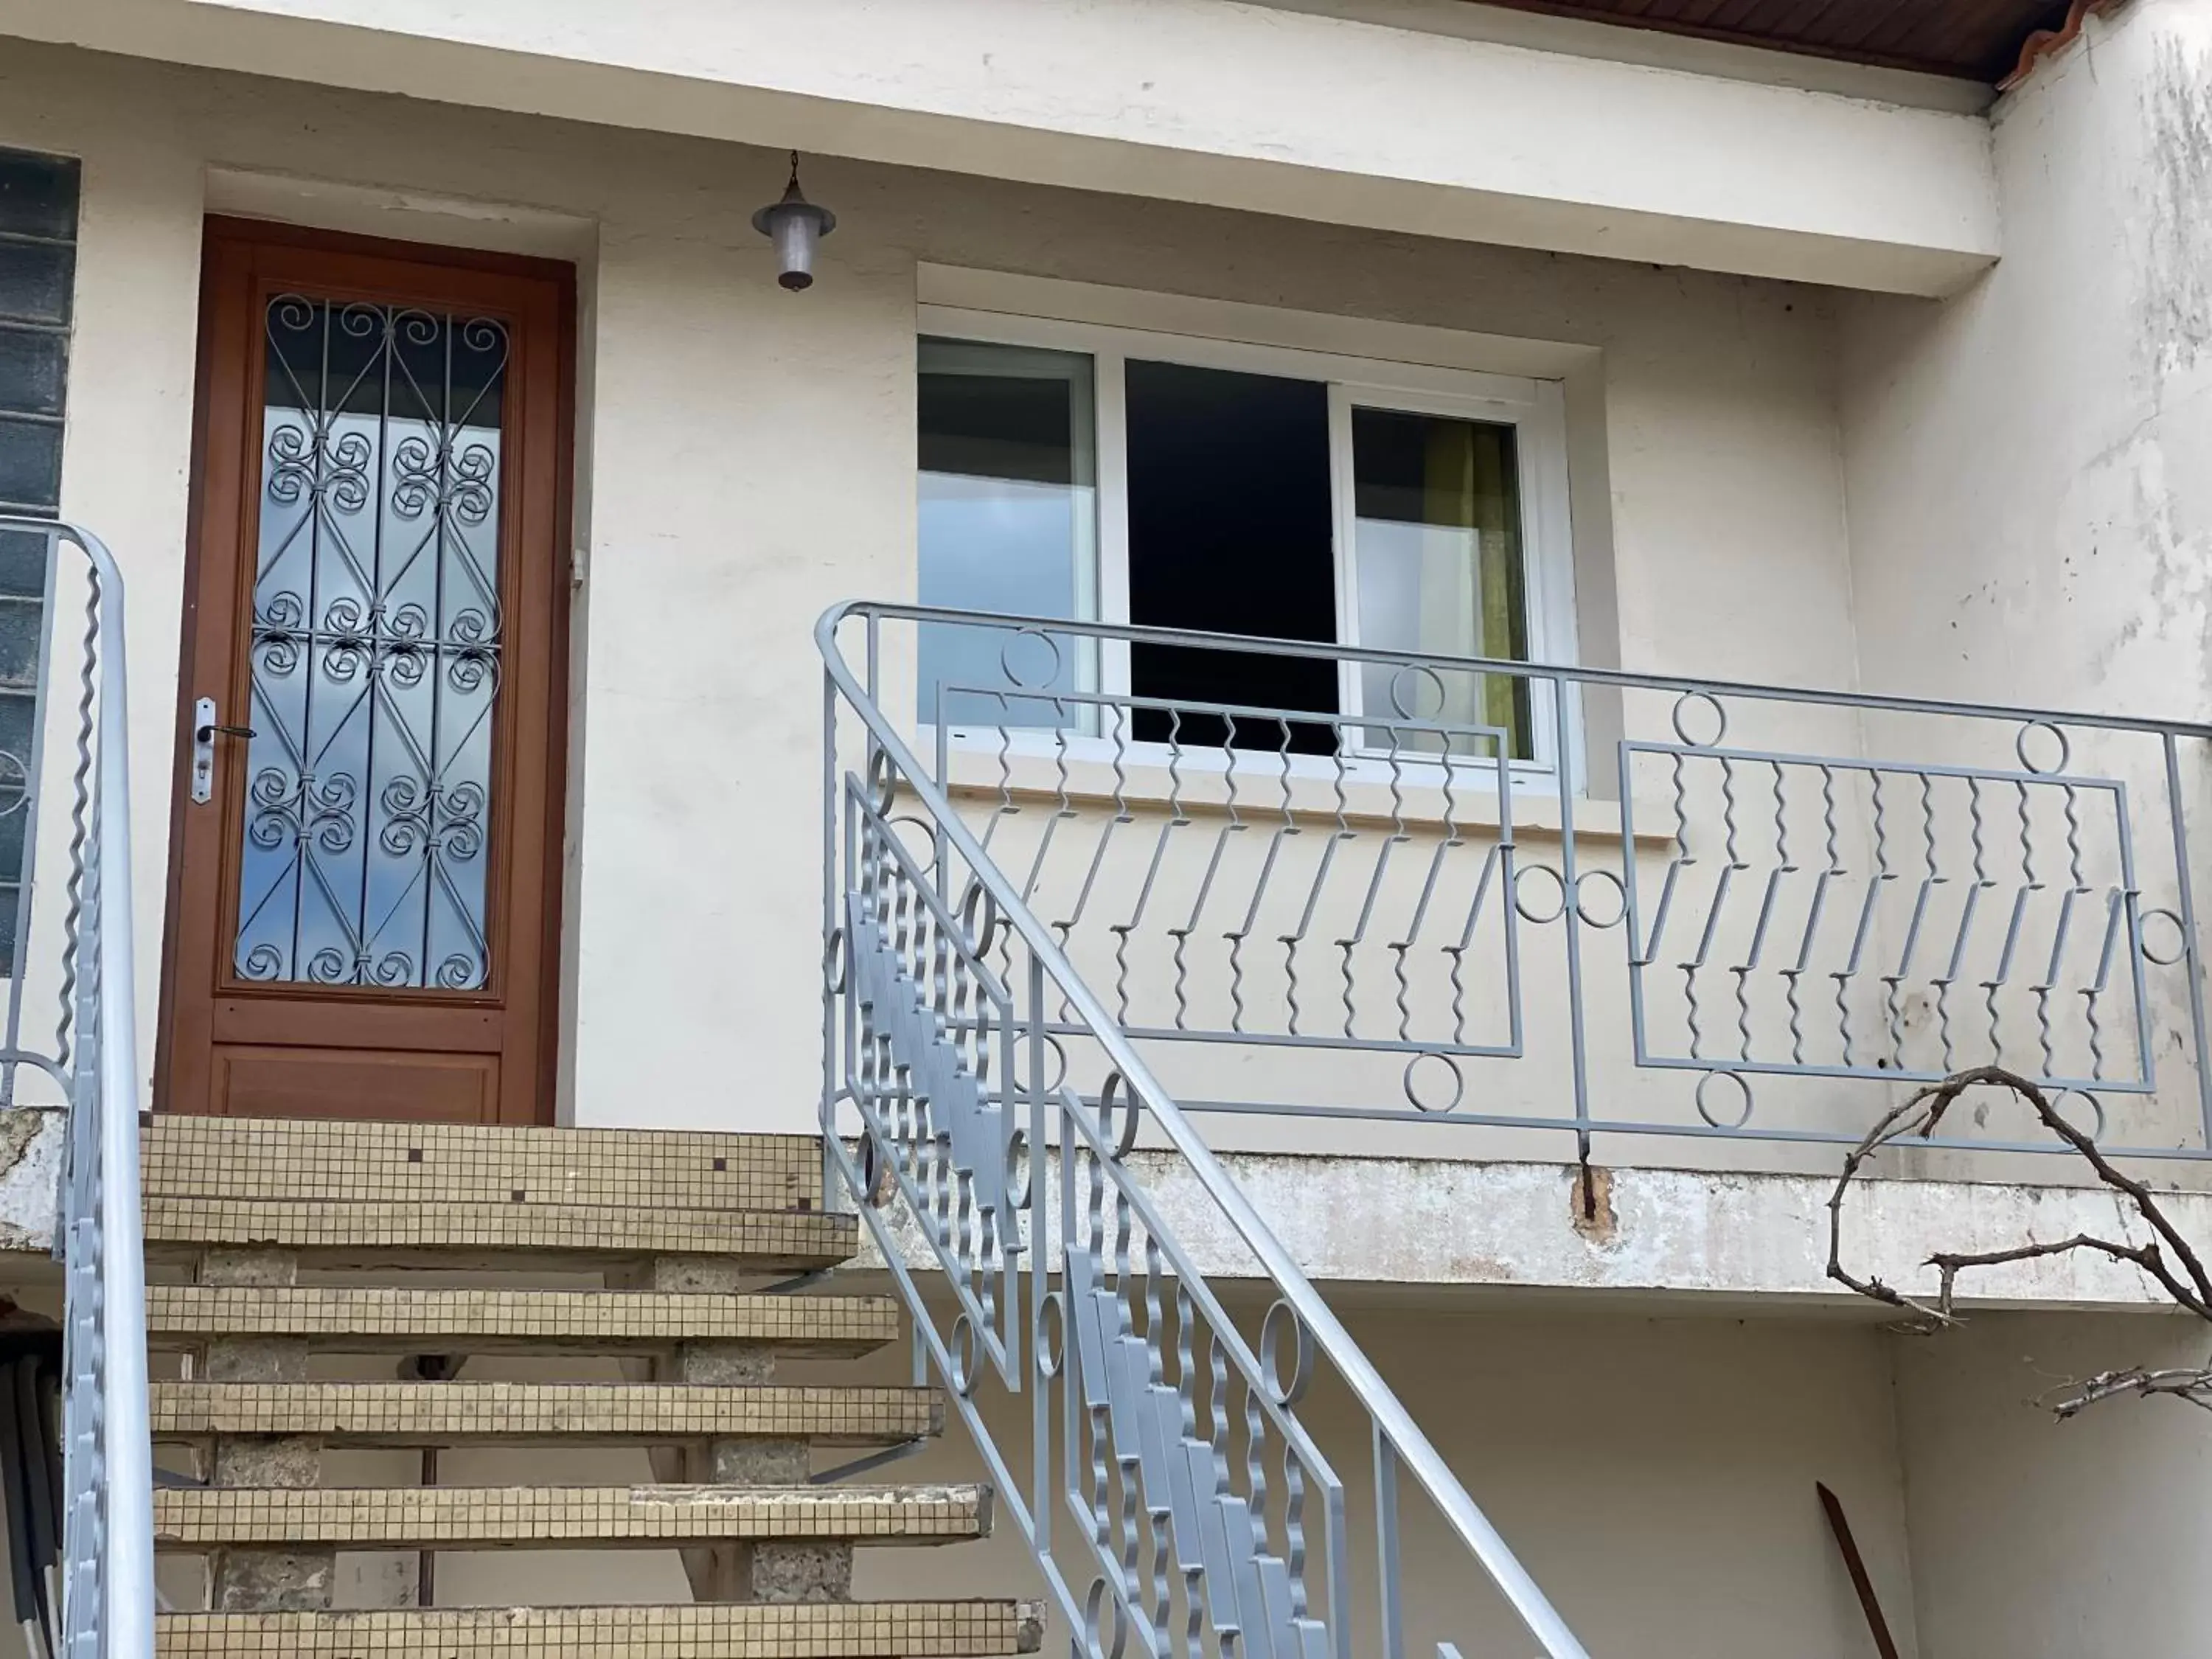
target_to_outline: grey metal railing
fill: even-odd
[[[123,583],[113,556],[95,536],[68,524],[0,515],[0,559],[11,573],[43,570],[43,590],[33,602],[26,580],[11,584],[18,603],[9,644],[37,640],[35,674],[10,676],[0,707],[0,921],[9,924],[4,1039],[0,1041],[0,1106],[54,1104],[66,1112],[54,1250],[64,1267],[60,1607],[46,1612],[65,1659],[152,1659],[155,1599],[139,1132]],[[50,1042],[33,1036],[35,1006],[56,998],[60,1013]],[[49,858],[58,841],[66,862]]]
[[[1385,1659],[1464,1626],[1469,1575],[1426,1573],[1416,1608],[1399,1559],[1401,1509],[1417,1491],[1545,1652],[1579,1654],[1575,1638],[1216,1158],[1194,1121],[1208,1113],[1352,1122],[1361,1137],[1489,1132],[1484,1151],[1657,1134],[1807,1149],[1857,1141],[1899,1088],[1979,1064],[2002,1064],[2050,1089],[2115,1154],[2203,1158],[2212,1114],[2195,888],[2206,877],[2191,809],[2212,792],[2212,727],[902,606],[854,604],[824,617],[825,1126],[831,1189],[854,1201],[915,1316],[919,1353],[943,1376],[1068,1622],[1103,1652],[1350,1656],[1355,1624],[1372,1619]],[[1996,1105],[1930,1147],[1983,1153],[2046,1149]],[[1315,1375],[1332,1370],[1366,1442],[1322,1443],[1302,1404]],[[1142,1133],[1188,1161],[1171,1214],[1129,1155]],[[1357,1547],[1340,1464],[1354,1452],[1366,1468]],[[1230,1291],[1255,1280],[1267,1295],[1255,1321]],[[944,1279],[902,1266],[902,1244],[936,1263]]]
[[[918,1363],[935,1366],[990,1470],[1001,1506],[1031,1547],[1059,1613],[1101,1659],[1206,1651],[1261,1659],[1352,1659],[1358,1623],[1354,1579],[1371,1587],[1382,1654],[1400,1659],[1420,1615],[1407,1607],[1398,1545],[1401,1484],[1424,1498],[1519,1626],[1553,1659],[1584,1654],[1569,1628],[1141,1057],[1135,1043],[908,745],[879,698],[880,620],[893,611],[833,611],[817,630],[825,664],[825,1080],[822,1107],[830,1190],[855,1205],[915,1316]],[[1242,1258],[1234,1277],[1269,1291],[1257,1321],[1231,1310],[1127,1156],[1147,1126],[1188,1160],[1206,1199],[1208,1224]],[[1364,1427],[1376,1506],[1355,1550],[1344,1482],[1310,1424],[1304,1401],[1325,1366]],[[1060,1032],[1081,1031],[1106,1067],[1094,1092],[1069,1085]],[[841,652],[839,623],[854,613],[866,618],[866,661],[857,672]],[[1004,1392],[1026,1433],[997,1428],[978,1400],[986,1387]],[[943,1272],[942,1286],[903,1263],[909,1233]],[[840,1141],[840,1108],[858,1115],[858,1142]]]
[[[2212,726],[1071,623],[866,607],[881,684],[939,791],[1125,1037],[1145,1052],[1186,1112],[1487,1127],[1500,1151],[1649,1134],[1813,1146],[1855,1144],[1897,1086],[1994,1064],[2035,1081],[2115,1154],[2203,1159],[2212,1134],[2198,890],[2212,837],[2193,826],[2212,790]],[[1997,1102],[1929,1146],[1982,1152],[2057,1150],[2024,1116]],[[1042,1022],[1055,1073],[1091,1097],[1107,1068],[1084,1020],[1060,1009]],[[1299,684],[1304,707],[1269,693]]]

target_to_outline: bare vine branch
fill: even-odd
[[[1955,1304],[1958,1277],[1965,1271],[2081,1251],[2132,1264],[2152,1277],[2178,1305],[2212,1324],[2212,1277],[2198,1254],[2170,1220],[2148,1185],[2118,1169],[2089,1137],[2063,1116],[2040,1088],[2014,1073],[1992,1066],[1960,1073],[1917,1091],[1887,1115],[1847,1156],[1829,1201],[1829,1277],[1857,1293],[1910,1315],[1904,1328],[1924,1334],[1960,1324]],[[1843,1206],[1850,1184],[1876,1152],[1901,1140],[1931,1138],[1951,1107],[1967,1091],[1982,1085],[2006,1089],[2028,1106],[2045,1127],[2084,1159],[2104,1185],[2124,1196],[2154,1237],[2140,1245],[2081,1233],[2065,1239],[1978,1252],[1936,1252],[1925,1259],[1940,1276],[1933,1301],[1909,1297],[1876,1278],[1855,1276],[1842,1262]],[[2212,1411],[2212,1367],[2110,1370],[2066,1386],[2051,1403],[2057,1416],[2066,1419],[2101,1401],[2124,1395],[2176,1397]]]

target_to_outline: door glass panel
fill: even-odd
[[[1417,653],[1525,660],[1528,655],[1515,429],[1510,426],[1407,412],[1356,407],[1352,413],[1356,504],[1356,586],[1359,641],[1366,647]],[[1534,756],[1528,681],[1524,678],[1452,672],[1416,683],[1389,665],[1365,665],[1362,670],[1362,710],[1387,720],[1393,715],[1501,728],[1514,758]],[[1439,734],[1400,732],[1400,747],[1435,751],[1445,746]],[[1370,744],[1387,745],[1392,734],[1380,726],[1369,730]]]
[[[475,991],[488,984],[487,873],[495,720],[502,638],[499,561],[501,417],[508,334],[497,320],[432,311],[279,295],[268,302],[258,553],[251,609],[251,707],[222,716],[250,725],[234,969],[244,980]]]

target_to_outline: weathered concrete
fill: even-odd
[[[337,1553],[330,1548],[276,1549],[242,1547],[214,1551],[208,1560],[210,1607],[222,1612],[317,1610],[331,1606]],[[210,1481],[220,1486],[303,1488],[320,1486],[323,1475],[322,1443],[316,1436],[216,1436],[210,1462]],[[200,1362],[206,1377],[214,1381],[304,1383],[309,1377],[310,1346],[305,1340],[287,1338],[223,1339],[208,1342]],[[279,1286],[297,1282],[297,1257],[286,1251],[260,1249],[211,1249],[204,1254],[198,1272],[202,1284]]]
[[[1599,1171],[1597,1214],[1587,1214],[1572,1165],[1233,1154],[1221,1160],[1310,1278],[1360,1286],[1488,1287],[1778,1298],[1778,1304],[1862,1303],[1826,1276],[1830,1176],[1628,1168]],[[1847,1264],[1908,1291],[1935,1288],[1923,1259],[1934,1249],[1981,1250],[2087,1232],[2133,1240],[2143,1232],[2102,1189],[1884,1178],[1857,1183],[1846,1202],[1844,1242]],[[2028,1309],[2147,1309],[2166,1304],[2159,1288],[2132,1267],[2079,1252],[1994,1268],[1961,1281],[1964,1304]],[[1212,1196],[1172,1154],[1139,1150],[1132,1158],[1175,1236],[1209,1278],[1254,1277],[1256,1265]],[[2177,1226],[2212,1249],[2212,1194],[2174,1192],[2162,1200]],[[902,1258],[918,1267],[931,1260],[918,1231],[902,1230]]]
[[[54,1238],[58,1179],[64,1146],[65,1116],[57,1109],[24,1108],[0,1113],[0,1250],[49,1251]]]

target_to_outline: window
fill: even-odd
[[[935,605],[1515,660],[1571,657],[1573,644],[1565,517],[1564,447],[1557,384],[1254,346],[925,308],[919,359],[920,601]],[[1442,707],[1406,708],[1405,679],[1389,665],[1340,668],[1326,656],[1267,658],[1192,645],[1119,647],[1069,635],[1012,641],[998,631],[938,624],[921,632],[920,702],[925,724],[1098,730],[1093,709],[1050,695],[1099,692],[1186,703],[1235,703],[1347,719],[1291,722],[1291,750],[1322,755],[1386,743],[1348,719],[1398,714],[1503,729],[1514,761],[1537,771],[1553,765],[1547,692],[1514,675],[1449,676]],[[1178,710],[1174,732],[1195,746],[1231,741],[1225,722]],[[1166,740],[1171,722],[1164,710],[1138,709],[1130,732],[1139,742]],[[1418,733],[1398,745],[1441,750],[1441,737]]]
[[[0,513],[46,518],[58,511],[81,168],[76,159],[0,149]],[[27,920],[28,891],[22,882],[27,811],[24,805],[37,731],[43,717],[38,682],[47,599],[48,559],[44,537],[25,532],[0,532],[0,976],[14,972],[20,921]]]

